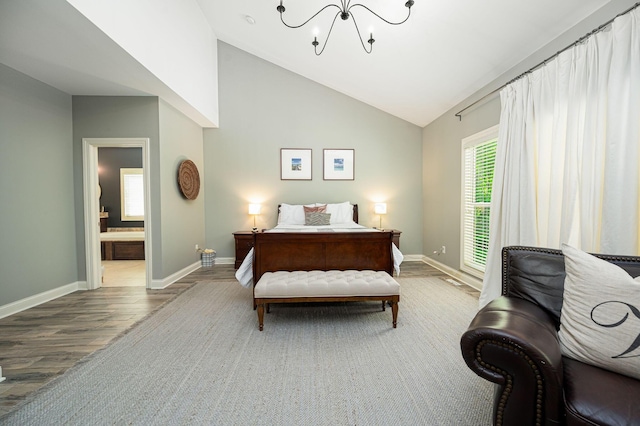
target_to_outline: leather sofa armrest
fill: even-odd
[[[562,357],[556,329],[552,318],[538,306],[526,300],[501,296],[488,304],[478,312],[461,339],[462,354],[468,366],[481,377],[497,384],[494,412],[494,425],[527,424],[525,419],[530,419],[530,424],[561,424],[564,410],[562,392]]]

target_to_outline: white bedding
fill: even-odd
[[[114,232],[100,232],[100,241],[144,241],[144,231],[118,231]]]
[[[264,232],[297,232],[295,233],[304,232],[380,232],[379,230],[365,227],[354,222],[348,223],[340,223],[318,226],[312,226],[292,224],[279,224],[274,228],[266,230]]]

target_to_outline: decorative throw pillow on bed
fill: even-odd
[[[559,337],[563,354],[570,358],[635,378],[640,379],[640,277],[634,279],[624,270],[618,266],[567,245],[563,244],[562,250],[565,257],[566,274]]]
[[[326,203],[325,205],[321,205],[317,205],[312,207],[308,206],[303,206],[304,211],[305,215],[305,221],[306,219],[306,214],[311,212],[315,212],[326,213]]]
[[[310,226],[315,226],[330,225],[330,220],[331,214],[319,212],[309,212],[305,214],[305,225]]]

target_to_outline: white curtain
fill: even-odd
[[[559,55],[547,64],[507,86],[501,92],[502,105],[492,197],[489,250],[480,303],[481,307],[501,294],[501,249],[509,244],[557,248],[564,242],[590,252],[633,255],[640,254],[640,197],[640,29],[640,8],[615,19],[611,26]]]

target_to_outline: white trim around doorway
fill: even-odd
[[[83,182],[84,210],[85,250],[86,274],[86,287],[89,291],[101,287],[101,263],[99,225],[99,203],[97,194],[98,188],[98,148],[106,147],[142,148],[142,153],[144,176],[145,209],[144,218],[145,258],[146,289],[152,289],[152,224],[150,210],[151,203],[150,166],[150,138],[83,138]]]

